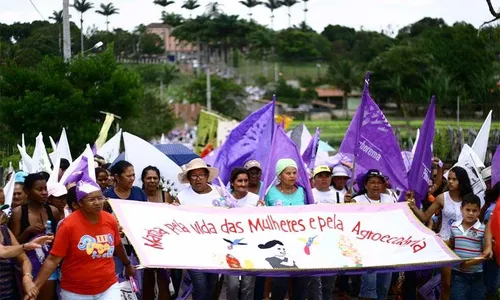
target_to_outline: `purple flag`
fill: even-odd
[[[222,181],[226,184],[230,179],[230,174],[233,168],[238,167],[242,167],[249,160],[255,160],[259,161],[265,170],[269,155],[269,148],[272,142],[273,133],[275,121],[274,120],[274,115],[275,99],[273,101],[253,113],[240,123],[237,127],[233,129],[224,143],[220,148],[218,155],[213,166],[219,169],[219,175]]]
[[[347,131],[340,148],[339,152],[351,158],[356,157],[356,176],[364,172],[368,169],[377,169],[389,177],[393,187],[399,190],[406,190],[408,187],[408,180],[404,164],[399,146],[393,132],[392,128],[383,113],[370,96],[368,86],[369,72],[366,79],[361,102]]]
[[[431,179],[432,153],[432,146],[435,130],[435,97],[433,96],[425,118],[420,131],[420,136],[418,140],[408,176],[409,189],[415,192],[416,207],[420,207],[421,202],[427,197],[429,188],[429,183]]]
[[[313,204],[314,200],[311,189],[308,173],[305,167],[305,165],[301,157],[298,149],[295,143],[289,138],[281,127],[277,127],[274,134],[271,149],[266,149],[270,154],[267,166],[264,170],[262,179],[263,181],[263,187],[261,190],[260,198],[264,198],[264,195],[272,184],[276,184],[276,180],[275,167],[278,160],[286,158],[292,159],[296,162],[298,167],[297,174],[297,184],[303,187],[306,194],[306,204]]]
[[[315,134],[308,145],[306,149],[302,155],[302,158],[309,171],[312,171],[314,168],[316,157],[317,152],[319,144],[320,133],[320,129],[318,128],[317,127]]]
[[[217,156],[220,151],[220,148],[215,148],[217,149],[212,150],[209,154],[202,158],[205,162],[208,165],[213,166],[215,162],[215,160]]]
[[[71,183],[75,183],[81,180],[84,175],[89,176],[88,171],[88,161],[87,157],[83,156],[82,157],[78,165],[71,175],[70,174],[63,184],[67,185]]]
[[[500,144],[497,148],[495,153],[492,159],[491,166],[491,175],[492,185],[493,187],[496,183],[500,182]]]
[[[91,149],[94,156],[97,154],[97,146],[94,142],[94,144]]]

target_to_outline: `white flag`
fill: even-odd
[[[491,125],[492,117],[492,111],[490,111],[481,128],[471,148],[476,153],[480,160],[484,163],[486,156],[488,144]]]
[[[154,146],[146,141],[138,137],[124,131],[123,136],[125,148],[125,159],[133,165],[136,173],[140,175],[144,168],[150,165],[156,167],[160,170],[161,176],[166,184],[168,189],[171,191],[171,195],[175,197],[179,191],[186,187],[188,185],[182,184],[178,181],[178,175],[181,171],[181,168],[174,162]],[[138,186],[142,186],[142,182],[140,176],[136,176],[134,185]]]
[[[51,166],[50,160],[48,155],[43,141],[43,136],[40,132],[36,139],[35,149],[34,152],[32,160],[32,166],[31,173],[34,173],[43,171],[51,173],[50,172],[52,171]]]

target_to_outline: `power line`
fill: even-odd
[[[39,10],[38,9],[32,0],[29,0],[29,1],[34,8],[38,13],[45,22],[46,20]]]

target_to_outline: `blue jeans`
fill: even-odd
[[[195,270],[188,270],[193,286],[193,290],[192,295],[193,300],[210,300],[213,298],[218,279],[218,275],[216,274],[205,273],[201,271]]]
[[[484,278],[484,282],[486,289],[486,297],[497,295],[496,294],[500,284],[499,271],[500,270],[498,265],[497,264],[495,259],[491,259],[484,262],[483,265]]]
[[[452,270],[451,285],[451,293],[450,300],[461,300],[465,299],[484,300],[485,298],[485,289],[483,276],[483,272],[471,273],[465,273],[454,270]]]
[[[359,296],[361,298],[384,300],[386,299],[390,286],[392,277],[392,273],[373,273],[361,275],[361,286]]]

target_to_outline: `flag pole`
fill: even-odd
[[[370,78],[370,72],[367,72],[365,77],[363,93],[362,98],[360,105],[362,110],[359,115],[358,118],[358,129],[356,138],[355,142],[356,141],[354,149],[352,173],[351,181],[349,187],[349,191],[352,196],[354,181],[355,183],[355,174],[357,157],[359,146],[359,129],[361,128],[363,120],[364,114],[364,108],[366,93],[368,93],[369,84]]]

